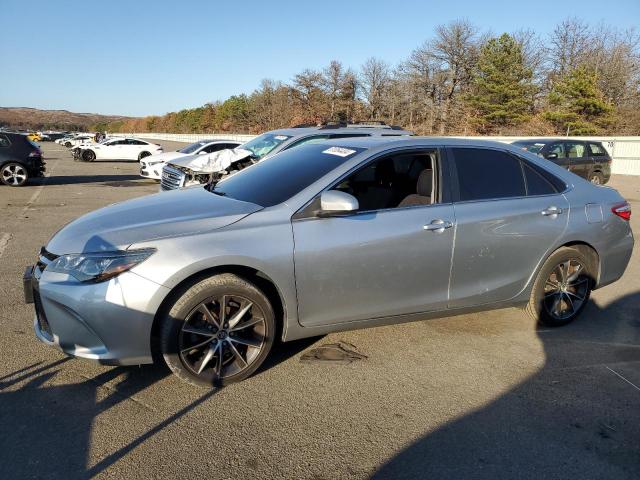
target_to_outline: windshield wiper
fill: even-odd
[[[219,190],[215,190],[215,188],[211,188],[209,191],[214,194],[221,196],[225,196],[227,195],[226,192],[221,191]]]

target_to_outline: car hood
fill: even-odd
[[[171,164],[184,168],[186,168],[198,173],[213,173],[225,170],[233,163],[248,157],[253,153],[251,151],[242,149],[241,146],[233,149],[227,149],[212,153],[208,155],[192,155],[171,161]]]
[[[191,188],[164,192],[111,205],[82,216],[64,227],[51,238],[45,249],[52,253],[59,254],[124,250],[132,244],[162,238],[187,235],[214,230],[232,224],[264,207],[224,197],[209,192],[202,185]]]
[[[181,158],[186,156],[187,154],[182,153],[177,151],[170,151],[168,152],[160,153],[149,156],[144,158],[144,161],[148,163],[151,162],[155,162],[159,161],[164,162],[168,162],[175,159]]]

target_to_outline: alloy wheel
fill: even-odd
[[[590,279],[583,264],[579,261],[574,259],[564,261],[555,267],[551,272],[545,283],[543,304],[546,311],[550,316],[557,320],[566,320],[578,313],[588,297],[590,284]]]
[[[260,307],[246,298],[235,295],[224,295],[207,299],[190,312],[183,324],[178,339],[180,360],[196,376],[211,376],[218,379],[222,379],[237,375],[247,369],[259,356],[265,344],[266,338],[266,326],[264,313]]]
[[[600,177],[597,175],[595,175],[591,177],[591,183],[597,185],[598,185],[602,182],[600,182]]]
[[[16,164],[9,164],[2,169],[2,180],[6,185],[17,186],[21,185],[26,182],[28,176],[25,168],[20,165]]]

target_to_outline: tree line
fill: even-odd
[[[590,25],[577,18],[569,18],[558,24],[551,33],[543,37],[531,29],[496,35],[482,31],[467,20],[458,20],[437,27],[432,37],[415,49],[399,65],[392,65],[379,58],[371,57],[358,69],[347,67],[336,59],[321,70],[305,69],[288,82],[266,79],[251,94],[240,94],[193,109],[97,125],[95,129],[128,132],[210,133],[215,132],[253,133],[300,124],[314,124],[333,121],[378,120],[399,125],[424,135],[464,135],[485,134],[508,135],[588,135],[601,134],[640,135],[640,38],[634,30],[621,30],[603,25]]]

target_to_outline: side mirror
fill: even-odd
[[[558,158],[558,154],[556,153],[550,153],[546,155],[545,158],[552,160],[552,159],[556,159]]]
[[[322,193],[320,199],[320,209],[317,213],[317,217],[345,216],[355,212],[358,210],[359,206],[358,200],[353,196],[347,193],[336,190],[330,190]]]

